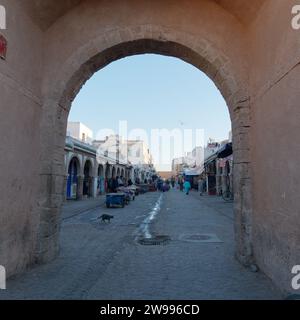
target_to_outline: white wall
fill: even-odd
[[[68,122],[67,129],[67,136],[70,136],[76,139],[84,142],[91,143],[93,138],[93,134],[92,130],[82,123],[80,122]]]

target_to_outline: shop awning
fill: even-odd
[[[227,144],[223,146],[219,151],[218,149],[217,157],[220,158],[225,158],[229,156],[233,153],[232,147],[232,143],[227,143]]]
[[[207,165],[216,160],[218,156],[218,152],[217,152],[213,154],[205,160],[204,166],[206,167]]]
[[[184,174],[187,176],[199,176],[201,174],[201,170],[200,168],[196,168],[194,169],[188,170],[184,170]]]

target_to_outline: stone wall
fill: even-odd
[[[7,0],[0,3],[5,6],[7,15],[7,30],[0,30],[7,40],[8,46],[6,60],[0,60],[0,158],[0,264],[6,267],[8,276],[21,271],[34,262],[34,249],[37,236],[38,210],[37,195],[39,186],[39,179],[40,131],[39,126],[42,113],[42,101],[40,92],[42,61],[42,33],[21,10],[16,1]]]
[[[252,153],[253,169],[253,213],[253,242],[256,262],[264,272],[273,279],[276,284],[287,291],[291,291],[291,270],[293,266],[300,263],[300,199],[299,195],[300,181],[299,161],[300,157],[300,111],[299,107],[300,95],[299,85],[300,77],[300,31],[293,30],[291,26],[291,9],[295,1],[268,0],[265,4],[252,27],[250,40],[253,63],[250,70],[253,122],[252,138],[254,149]]]

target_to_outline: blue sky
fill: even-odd
[[[196,68],[176,58],[150,54],[146,54],[125,58],[114,62],[98,72],[90,79],[80,91],[72,105],[69,120],[82,122],[93,130],[95,137],[99,129],[110,128],[117,132],[119,120],[128,120],[128,129],[141,128],[147,131],[156,128],[165,128],[170,130],[175,128],[188,129],[204,129],[205,141],[210,137],[216,140],[222,140],[228,137],[228,133],[231,129],[231,124],[228,109],[222,96],[211,80],[203,73]]]

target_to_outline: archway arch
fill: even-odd
[[[112,173],[111,171],[112,171],[111,165],[107,162],[105,166],[105,170],[104,185],[104,192],[108,192],[109,190],[109,185]]]
[[[83,173],[83,193],[82,191],[83,196],[87,197],[91,197],[92,196],[93,184],[92,175],[93,171],[93,167],[92,163],[89,159],[85,161]]]
[[[124,167],[121,171],[121,174],[120,174],[123,179],[124,179],[128,178],[125,176],[125,172]]]
[[[73,156],[70,160],[67,166],[68,170],[67,176],[66,193],[66,198],[69,199],[76,199],[78,194],[78,177],[80,174],[81,169],[80,167],[80,163],[79,159],[75,156]]]
[[[104,168],[102,164],[99,164],[98,167],[98,176],[104,177]]]
[[[117,171],[115,166],[112,167],[112,172],[111,176],[112,178],[116,178],[117,174]]]
[[[73,153],[71,154],[67,157],[66,166],[66,168],[67,172],[66,172],[68,175],[68,170],[70,165],[72,161],[76,161],[77,164],[79,169],[78,171],[78,175],[82,174],[81,173],[82,167],[82,162],[80,158],[77,154]]]
[[[107,179],[111,178],[111,167],[107,162],[105,169],[105,178]]]
[[[155,33],[155,26],[151,26],[151,32],[145,27],[145,34],[128,29],[121,37],[120,30],[111,30],[108,34],[103,34],[92,42],[85,43],[66,60],[60,73],[56,75],[57,81],[53,81],[55,84],[45,98],[45,114],[46,118],[53,117],[54,127],[58,128],[56,136],[64,136],[68,115],[72,102],[82,86],[94,73],[115,60],[128,56],[146,53],[155,53],[179,58],[193,65],[210,77],[219,89],[227,103],[232,122],[233,140],[233,147],[235,158],[234,172],[235,208],[235,220],[236,250],[237,256],[243,263],[248,264],[252,263],[252,237],[251,230],[252,200],[249,152],[250,148],[249,129],[251,124],[250,119],[250,102],[247,89],[247,82],[242,73],[238,73],[233,61],[221,50],[207,40],[181,31],[174,31],[168,28],[158,27]],[[56,165],[55,161],[43,165],[52,167]],[[53,127],[46,126],[44,130],[53,132]],[[116,170],[113,166],[112,176],[116,176]],[[48,221],[46,217],[41,216],[41,221]],[[50,80],[52,75],[49,76],[46,82]],[[109,44],[106,37],[111,39]]]
[[[97,193],[99,194],[103,194],[105,191],[105,177],[104,166],[101,164],[98,165],[97,183]]]

